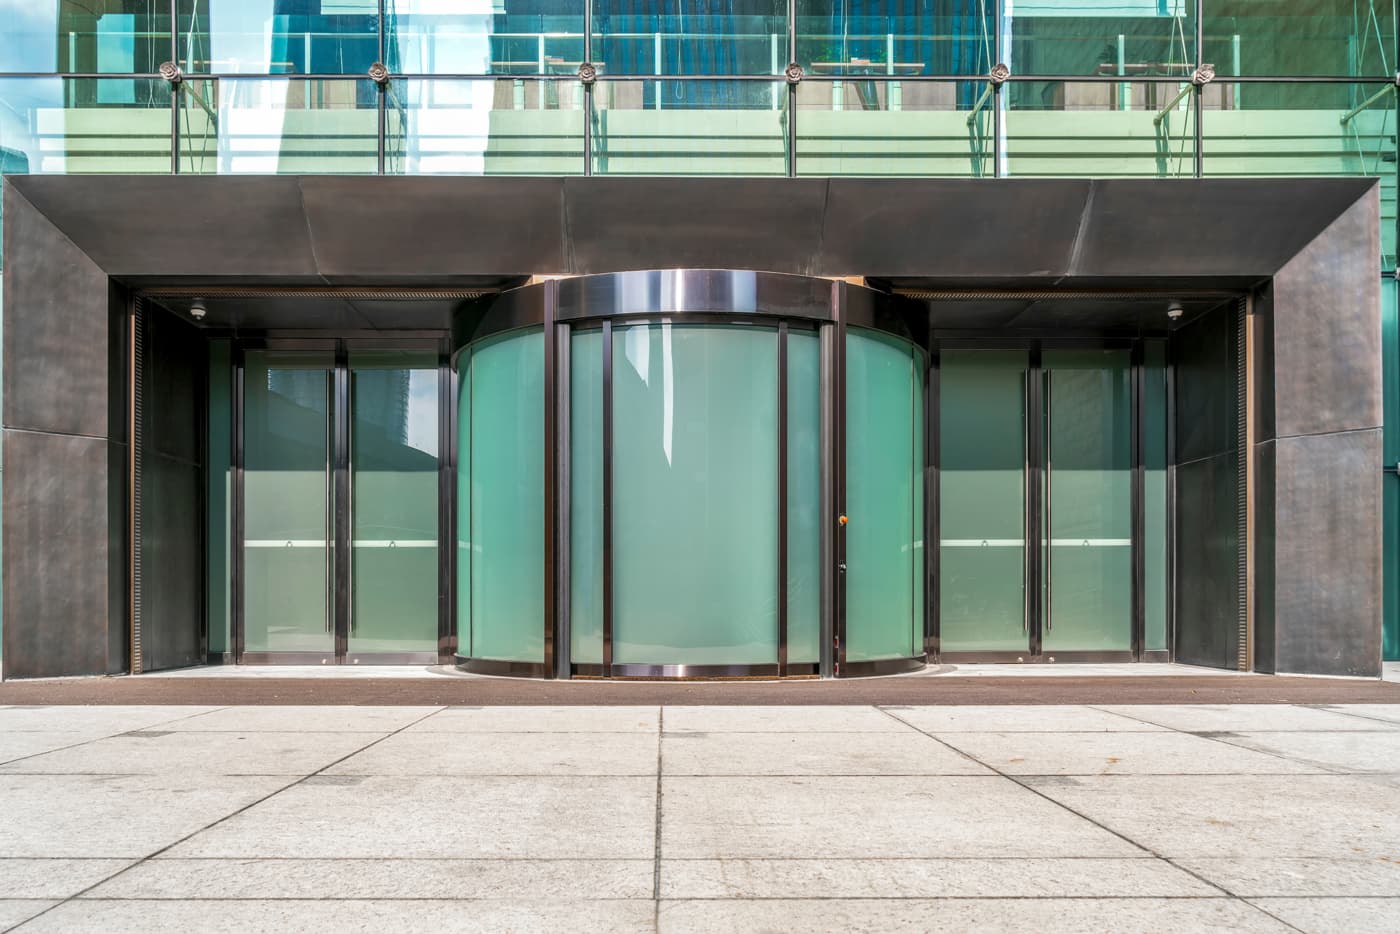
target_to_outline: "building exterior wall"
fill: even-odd
[[[1396,225],[1396,21],[1394,2],[1338,0],[1023,0],[1013,5],[985,0],[733,0],[720,4],[663,4],[634,0],[509,0],[451,5],[412,0],[291,3],[236,0],[115,0],[78,4],[54,1],[0,6],[0,173],[41,174],[728,175],[1102,178],[1359,176],[1379,178],[1379,251],[1365,274],[1377,281],[1387,365],[1385,464],[1400,462],[1397,438]],[[1385,473],[1386,657],[1400,657],[1400,473]],[[366,74],[377,59],[395,76],[382,91]],[[586,86],[577,75],[580,61],[598,63],[598,83]],[[157,73],[162,62],[178,64],[186,80],[173,85]],[[1011,72],[997,90],[985,77],[999,61]],[[800,84],[789,84],[782,72],[792,60],[805,70]],[[1189,79],[1203,65],[1213,66],[1214,80],[1198,86]],[[591,227],[603,229],[608,205],[598,203]]]

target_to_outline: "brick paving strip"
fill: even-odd
[[[571,706],[584,705],[744,705],[1253,704],[1400,704],[1400,683],[1372,680],[1274,676],[1030,676],[941,677],[925,675],[840,681],[610,682],[519,680],[444,675],[432,678],[309,678],[237,677],[162,678],[158,676],[51,679],[0,683],[0,705],[106,704],[325,705]]]

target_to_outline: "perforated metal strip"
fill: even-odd
[[[131,674],[140,674],[143,670],[142,631],[142,511],[143,371],[145,300],[139,297],[134,299],[128,324],[130,331],[129,441],[128,488],[129,506],[130,628],[129,666]]]
[[[1248,302],[1243,296],[1238,302],[1236,315],[1237,443],[1237,670],[1246,671],[1250,668],[1249,585],[1249,468],[1251,457],[1249,441]]]

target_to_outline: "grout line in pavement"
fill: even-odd
[[[1062,809],[1143,851],[1229,897],[1238,900],[1238,896],[1225,887],[1187,868],[1178,864],[1147,846],[1071,807],[1067,804],[1052,797],[1041,790],[1019,779],[1023,777],[1005,773],[996,767],[946,743],[911,723],[909,725],[957,753],[992,770],[1002,777],[1057,807]],[[889,711],[876,707],[881,712],[901,722],[908,723]]]
[[[75,743],[14,758],[0,761],[0,766],[6,766],[36,757],[79,747],[103,740],[125,735],[134,732],[140,732],[179,722],[208,713],[212,713],[229,708],[222,706],[214,709],[161,721],[152,725],[140,727],[133,730],[120,730]],[[78,732],[58,730],[50,731],[33,730],[13,732]],[[46,774],[44,773],[7,773],[11,774]]]
[[[1344,776],[1354,774],[1352,771],[1344,768],[1232,742],[1226,737],[1234,734],[1229,731],[1208,731],[1194,732],[1168,726],[1167,729],[1175,733],[1222,744],[1234,748],[1253,752],[1293,764],[1299,764],[1321,769],[1323,774]],[[1240,773],[1216,773],[1219,774],[1273,774],[1271,773]],[[1100,708],[1090,705],[1090,709],[1101,710]]]
[[[1386,724],[1392,729],[1386,731],[1400,730],[1400,721],[1378,717],[1348,709],[1353,705],[1334,705],[1319,703],[1312,704],[1300,703],[1291,706],[1339,714],[1357,719],[1380,724]]]
[[[200,834],[239,815],[279,794],[292,788],[336,765],[372,747],[418,722],[440,712],[441,706],[428,714],[378,738],[351,752],[287,784],[282,786],[227,814],[134,861],[28,919],[5,929],[0,934],[17,929],[82,896],[96,888],[141,865]]]

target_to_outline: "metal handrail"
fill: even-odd
[[[1387,85],[1373,94],[1364,101],[1343,114],[1339,120],[1339,125],[1345,126],[1360,113],[1367,109],[1386,95],[1396,93],[1396,85]]]
[[[969,128],[973,127],[976,118],[993,92],[993,87],[990,83],[985,86],[983,91],[969,113],[966,124]]]
[[[1165,120],[1170,114],[1185,97],[1192,92],[1194,88],[1194,84],[1185,84],[1164,108],[1157,112],[1153,119],[1153,126],[1159,128]]]

